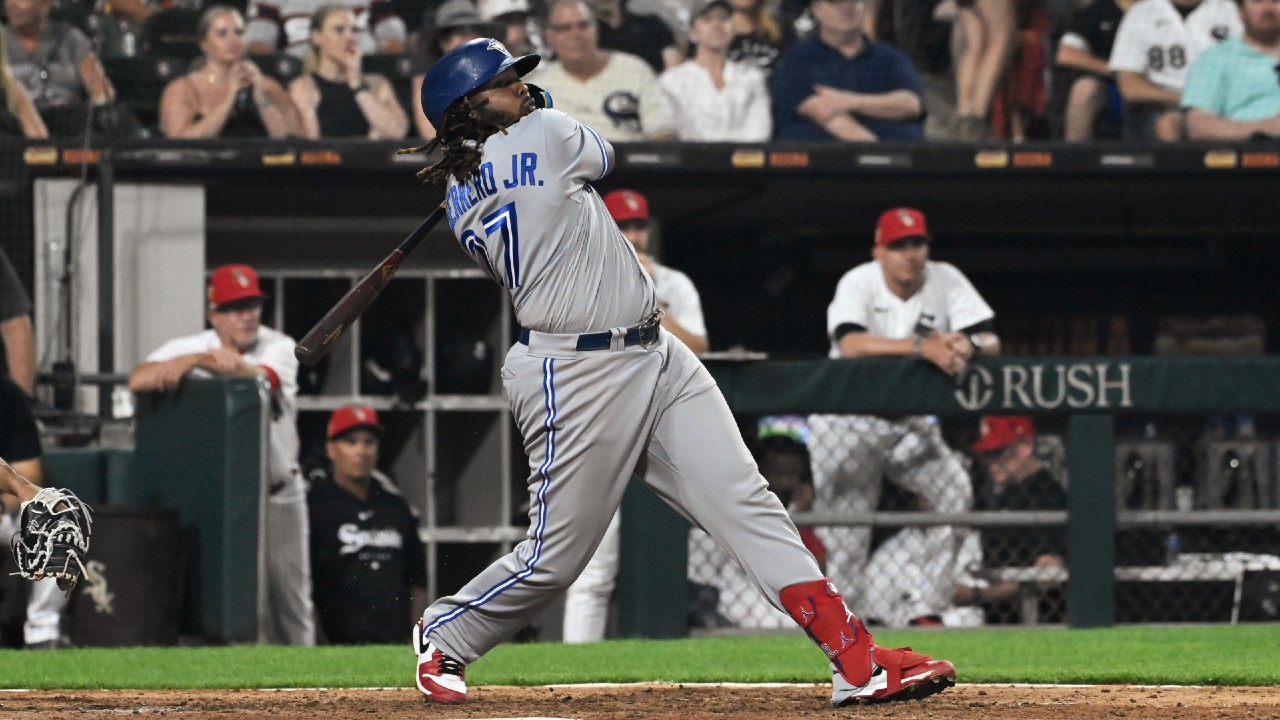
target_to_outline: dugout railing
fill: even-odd
[[[1279,489],[1275,467],[1277,418],[1280,413],[1280,358],[1079,357],[1015,358],[984,360],[956,382],[919,360],[869,359],[846,361],[708,361],[710,369],[749,436],[756,416],[822,413],[937,416],[945,426],[973,424],[980,415],[1027,414],[1063,442],[1056,459],[1067,490],[1067,508],[1060,511],[973,511],[955,514],[884,510],[862,515],[845,515],[818,508],[794,515],[797,524],[818,527],[857,526],[889,531],[905,527],[957,526],[980,532],[1001,527],[1065,529],[1067,563],[1065,568],[1002,567],[970,568],[988,581],[1021,583],[1021,594],[1011,602],[1024,622],[1090,627],[1118,623],[1275,621],[1280,588]],[[644,493],[631,493],[624,513],[622,633],[667,636],[687,633],[698,598],[679,608],[669,595],[696,592],[696,565],[715,559],[691,555],[681,543],[688,525]],[[1135,479],[1131,455],[1167,448],[1166,468],[1148,462],[1148,477]],[[1041,615],[1053,593],[1058,593],[1058,617]],[[750,620],[711,629],[753,628]],[[761,616],[758,628],[782,627]],[[751,602],[750,591],[727,602]],[[1003,622],[988,611],[985,622]],[[963,437],[947,434],[955,447]]]

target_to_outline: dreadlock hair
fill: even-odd
[[[422,153],[429,156],[439,148],[443,153],[439,160],[419,170],[417,174],[425,183],[444,185],[452,175],[461,184],[478,175],[484,142],[490,136],[499,132],[505,134],[509,125],[496,122],[483,110],[485,101],[473,105],[469,98],[464,97],[449,107],[439,128],[436,138],[421,146],[401,149],[398,154]],[[479,110],[478,117],[472,118],[472,110]]]

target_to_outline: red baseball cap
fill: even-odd
[[[924,214],[915,208],[900,207],[885,211],[880,217],[877,224],[874,245],[879,246],[884,246],[903,238],[914,237],[929,238],[928,230]]]
[[[380,435],[383,429],[379,421],[377,413],[373,408],[362,405],[346,405],[335,410],[330,417],[326,433],[326,438],[332,440],[352,430],[359,429],[368,429]]]
[[[1024,416],[986,416],[981,419],[980,426],[980,435],[978,439],[971,447],[975,452],[985,453],[1002,450],[1023,437],[1034,438],[1036,433],[1034,425],[1030,417]]]
[[[208,302],[216,308],[231,303],[248,298],[267,298],[266,294],[261,291],[258,276],[252,267],[242,264],[230,264],[221,266],[214,270],[210,278],[207,292]]]
[[[621,189],[608,193],[604,198],[605,206],[616,223],[620,223],[632,220],[649,220],[649,209],[647,200],[643,195],[633,190]]]

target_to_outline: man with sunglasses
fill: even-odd
[[[269,428],[266,575],[268,584],[267,641],[278,644],[313,645],[315,636],[312,601],[306,495],[300,468],[296,402],[298,363],[293,354],[295,340],[260,323],[265,299],[256,272],[248,265],[231,264],[214,269],[207,288],[207,320],[212,329],[168,341],[137,366],[130,377],[129,387],[132,392],[168,392],[176,390],[187,373],[197,376],[243,376],[260,378],[271,390],[272,415]]]
[[[903,206],[886,211],[879,217],[872,250],[873,260],[852,269],[840,279],[827,314],[832,357],[898,356],[926,360],[951,377],[962,373],[974,356],[999,354],[999,340],[992,328],[994,313],[965,276],[951,264],[929,260],[931,240],[923,212]],[[814,415],[809,420],[816,500],[815,509],[852,515],[874,512],[879,502],[882,476],[920,499],[921,511],[949,513],[969,510],[973,498],[970,479],[957,454],[946,445],[933,418],[916,416],[889,418],[865,415]],[[874,594],[888,590],[862,575],[870,547],[871,529],[863,527],[820,528],[819,535],[829,550],[827,570],[836,586],[860,588],[861,596],[854,604],[855,611]],[[927,604],[943,608],[950,603],[954,588],[952,573],[960,536],[949,526],[928,528],[923,534],[929,547],[919,555],[928,559],[920,594]]]

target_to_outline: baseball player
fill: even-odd
[[[1171,141],[1180,139],[1182,133],[1177,110],[1190,64],[1201,51],[1228,37],[1239,37],[1243,31],[1236,4],[1228,0],[1141,0],[1127,10],[1117,31],[1108,66],[1115,75],[1118,88],[1128,106],[1127,112],[1143,112],[1143,136]]]
[[[429,181],[447,184],[446,216],[462,250],[509,292],[521,332],[507,355],[500,375],[529,459],[530,524],[526,539],[454,594],[429,606],[412,635],[418,658],[416,685],[429,701],[458,704],[466,700],[465,667],[524,626],[571,584],[594,552],[633,474],[712,537],[744,566],[759,591],[790,615],[828,655],[833,671],[833,703],[916,698],[940,691],[954,682],[953,664],[903,649],[879,648],[804,547],[784,508],[757,471],[725,401],[705,368],[684,343],[661,327],[662,315],[653,283],[591,184],[613,169],[614,149],[594,131],[553,108],[538,109],[522,77],[540,62],[538,55],[512,57],[497,40],[481,38],[455,48],[430,68],[424,84],[422,105],[438,136],[421,150],[440,159],[422,172]]]
[[[961,372],[975,355],[997,355],[1000,341],[992,331],[993,311],[958,269],[947,263],[929,261],[930,238],[923,213],[912,208],[896,208],[883,213],[878,221],[872,253],[874,260],[856,267],[841,277],[828,310],[827,326],[833,358],[890,355],[924,358],[952,376]],[[958,456],[946,446],[935,424],[925,417],[888,418],[864,415],[814,415],[809,421],[817,509],[861,515],[877,510],[882,475],[919,497],[923,511],[962,512],[972,506],[971,482]],[[878,591],[873,577],[864,574],[872,532],[867,527],[826,527],[818,532],[829,551],[827,571],[837,586],[858,588],[855,609],[867,605],[867,594]],[[952,573],[959,537],[950,526],[928,529],[929,549],[923,555],[929,566],[921,571],[928,581],[919,591],[926,606],[946,607],[953,593]]]
[[[235,375],[261,378],[272,390],[272,414],[269,429],[266,572],[267,577],[268,609],[266,635],[269,642],[296,645],[313,645],[315,636],[309,559],[305,486],[298,463],[299,447],[296,400],[298,363],[293,352],[295,341],[284,334],[260,324],[265,297],[255,271],[247,265],[231,264],[214,269],[207,288],[209,330],[167,341],[135,368],[128,384],[133,392],[167,392],[175,389],[188,372],[204,376]]]
[[[651,222],[647,199],[635,190],[623,189],[608,193],[603,200],[610,215],[635,250],[656,291],[658,305],[664,312],[663,329],[679,338],[696,354],[702,354],[709,348],[698,290],[686,274],[657,262],[648,251]],[[620,513],[616,512],[600,544],[588,564],[566,592],[563,639],[567,643],[595,642],[603,639],[607,617],[609,600],[614,588],[619,564]]]
[[[424,550],[417,533],[419,521],[390,477],[377,469],[382,428],[375,409],[361,405],[347,405],[334,410],[327,425],[325,449],[330,465],[309,473],[308,504],[315,606],[324,638],[331,644],[389,643],[399,636],[404,621],[413,622],[427,606]]]

